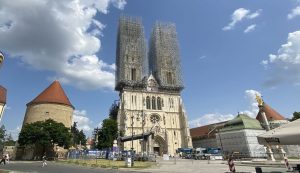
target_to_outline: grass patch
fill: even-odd
[[[56,161],[60,163],[73,164],[84,166],[93,167],[110,168],[114,169],[125,168],[126,168],[125,163],[125,161],[114,161],[110,160],[100,159],[94,160],[96,159],[90,160],[82,160],[71,159],[67,160],[62,160]],[[155,165],[155,162],[136,161],[135,161],[134,164],[135,165],[131,168],[136,168],[141,169],[150,167],[153,165]]]
[[[10,173],[10,171],[2,170],[0,170],[0,173]]]

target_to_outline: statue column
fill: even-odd
[[[269,131],[270,129],[270,125],[265,114],[263,107],[264,107],[264,103],[261,97],[257,95],[256,94],[256,99],[258,103],[259,111],[260,113],[261,111],[262,121],[263,119],[263,124],[265,127],[266,131]],[[272,161],[275,161],[274,155],[272,151],[272,148],[268,145],[267,144],[266,154],[268,155],[268,159]]]

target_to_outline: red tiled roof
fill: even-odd
[[[195,128],[190,129],[190,134],[192,138],[196,138],[209,137],[214,137],[216,132],[215,128],[216,129],[217,129],[224,126],[224,125],[227,121],[223,122],[221,122],[207,125]]]
[[[267,119],[268,121],[279,120],[286,120],[286,118],[285,118],[276,111],[270,107],[270,106],[265,103],[264,103],[263,107],[260,110],[257,115],[256,118],[258,121],[263,122],[263,121],[262,117],[261,112],[264,111]]]
[[[62,104],[70,106],[74,108],[74,107],[69,100],[59,82],[59,81],[56,80],[47,88],[41,93],[33,100],[31,102],[27,103],[27,107],[28,106],[32,104],[47,103],[53,103]]]
[[[6,95],[7,91],[6,88],[5,88],[2,86],[0,86],[0,103],[1,103],[5,104],[6,102]]]

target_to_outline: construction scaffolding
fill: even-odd
[[[181,74],[180,62],[179,53],[179,46],[177,38],[177,34],[175,24],[171,23],[166,23],[156,22],[156,23],[153,29],[150,41],[150,49],[148,54],[149,58],[149,63],[150,69],[155,77],[159,84],[161,89],[170,90],[181,91],[183,88],[183,84]]]
[[[143,87],[145,82],[142,81],[148,73],[147,63],[146,56],[146,47],[144,34],[144,30],[141,18],[135,17],[121,16],[119,20],[119,25],[117,39],[116,62],[117,69],[116,70],[116,84],[115,89],[118,91],[122,90],[125,87]]]

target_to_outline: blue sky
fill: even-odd
[[[142,17],[145,30],[145,38],[149,39],[152,27],[156,20],[175,23],[177,29],[185,88],[182,94],[189,120],[192,127],[229,119],[234,117],[239,112],[244,112],[254,117],[257,111],[257,107],[254,98],[255,94],[262,94],[265,101],[284,116],[290,117],[294,111],[300,111],[300,14],[300,1],[295,0],[285,1],[250,0],[244,1],[232,0],[228,1],[204,0],[191,0],[187,1],[171,0],[129,0],[97,0],[79,1],[64,0],[59,1],[41,0],[16,1],[0,0],[0,49],[6,57],[5,62],[0,70],[0,84],[8,89],[7,106],[2,122],[10,132],[16,135],[20,129],[26,109],[26,104],[32,100],[54,80],[59,80],[72,103],[76,109],[74,116],[75,121],[79,121],[80,127],[89,132],[101,122],[107,116],[110,105],[118,98],[118,93],[113,90],[114,84],[115,56],[118,19],[121,14]]]

